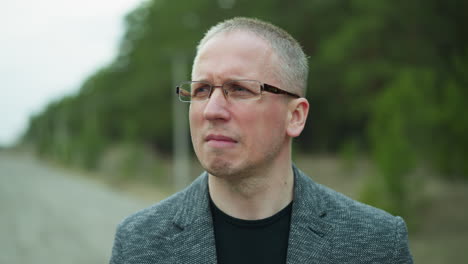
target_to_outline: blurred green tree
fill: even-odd
[[[347,0],[343,1],[299,0],[294,1],[266,0],[253,1],[239,0],[199,0],[181,4],[175,1],[155,0],[145,2],[125,17],[126,32],[121,41],[119,51],[114,61],[91,76],[83,83],[79,93],[50,104],[44,112],[33,117],[24,139],[36,146],[39,153],[91,168],[96,167],[101,154],[114,145],[129,142],[149,147],[157,152],[170,154],[172,138],[172,100],[173,86],[171,63],[174,56],[183,56],[189,61],[193,58],[197,42],[208,28],[221,20],[235,16],[249,16],[267,20],[282,27],[296,37],[310,56],[310,77],[307,97],[312,104],[307,127],[295,144],[301,152],[339,152],[351,144],[359,152],[369,152],[376,162],[388,194],[399,204],[404,204],[407,194],[405,183],[406,176],[422,161],[452,178],[468,178],[468,119],[463,116],[468,106],[464,102],[468,97],[468,33],[465,24],[468,2],[459,0],[431,0],[393,1]]]

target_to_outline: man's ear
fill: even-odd
[[[286,131],[288,136],[292,137],[296,137],[300,135],[304,128],[307,119],[309,108],[309,103],[306,98],[299,98],[290,101],[288,105],[288,117]]]

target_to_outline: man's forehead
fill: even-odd
[[[263,49],[266,52],[271,52],[272,50],[268,42],[254,33],[248,31],[238,30],[233,31],[221,32],[213,36],[205,42],[203,46],[201,46],[198,52],[198,56],[202,54],[208,50],[213,48],[217,46],[225,48],[229,48],[234,46],[244,48],[245,50],[259,48]],[[227,52],[228,50],[224,50]]]
[[[192,78],[195,74],[199,74],[199,68],[206,65],[211,70],[216,70],[215,67],[220,66],[224,63],[230,63],[234,67],[236,65],[241,66],[242,62],[245,67],[250,66],[249,64],[257,63],[265,69],[270,68],[273,61],[272,59],[275,55],[268,42],[253,33],[246,31],[237,31],[222,32],[215,35],[206,41],[200,48],[194,62],[192,74]]]

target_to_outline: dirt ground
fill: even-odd
[[[0,152],[0,263],[18,264],[23,263],[107,263],[110,256],[115,227],[123,217],[133,212],[161,199],[169,194],[154,187],[135,184],[127,186],[123,192],[82,174],[59,168],[41,162],[29,155]],[[417,230],[409,230],[411,249],[416,263],[468,263],[468,182],[443,182],[436,180],[431,180],[424,185],[428,195],[427,203],[416,212],[418,226]],[[307,157],[297,160],[297,165],[318,182],[331,187],[352,197],[356,197],[362,181],[362,176],[373,169],[367,162],[361,162],[351,168],[332,157]]]

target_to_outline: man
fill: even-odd
[[[149,208],[143,210],[125,219],[118,227],[110,263],[362,263],[412,263],[404,221],[378,209],[359,203],[314,182],[291,163],[291,140],[303,131],[310,105],[304,97],[308,70],[307,59],[300,46],[289,34],[273,25],[255,19],[235,18],[223,22],[210,29],[198,45],[192,71],[192,81],[181,84],[177,89],[180,100],[190,102],[189,117],[192,141],[197,157],[206,171],[186,189]]]

